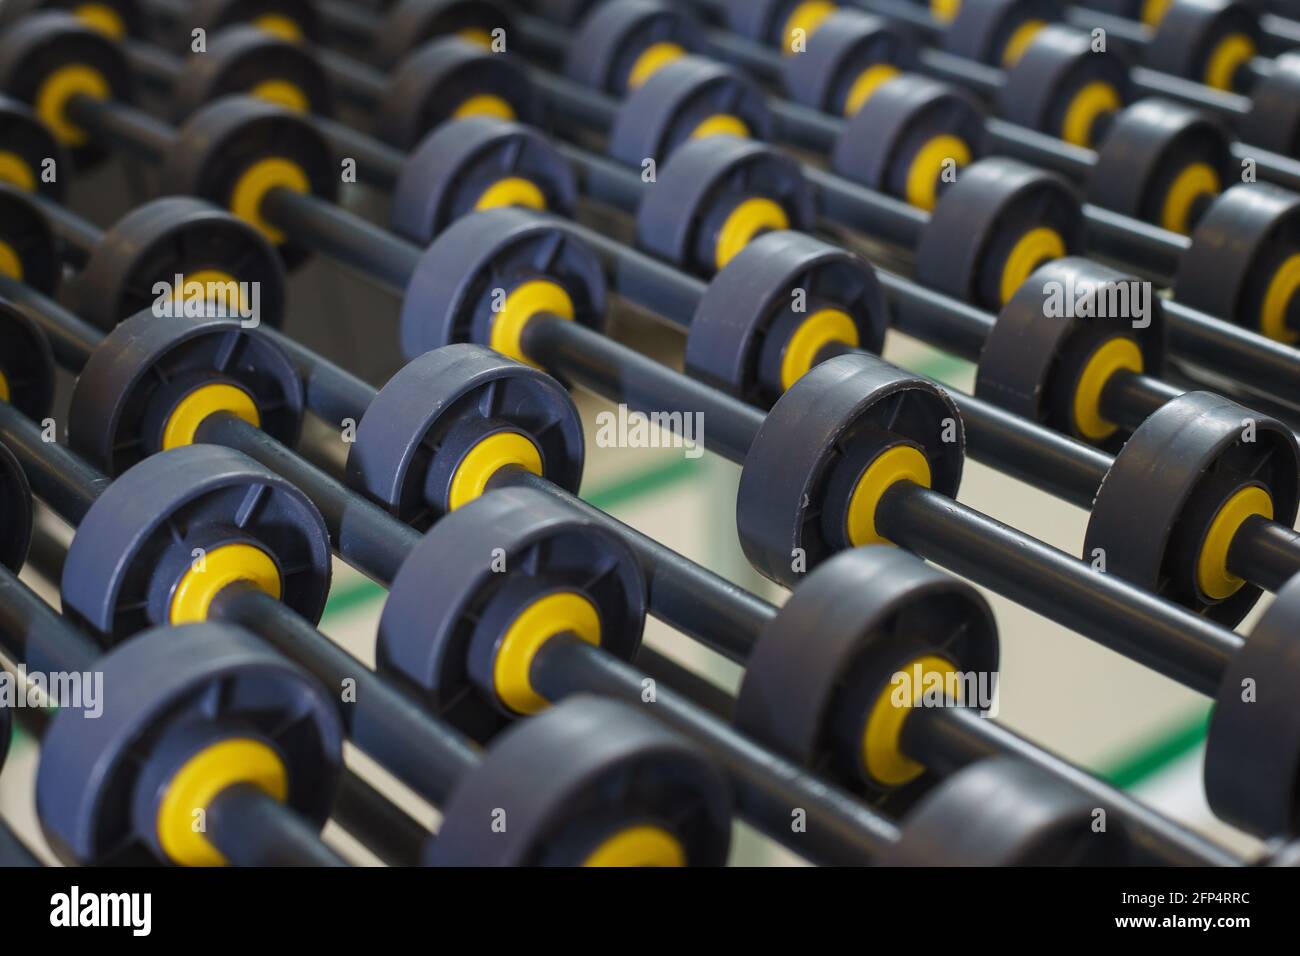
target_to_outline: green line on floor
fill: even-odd
[[[619,506],[674,485],[697,474],[695,466],[699,459],[683,458],[667,465],[648,470],[634,476],[591,491],[582,496],[592,505],[604,511],[609,511]]]
[[[1194,751],[1203,744],[1206,736],[1210,714],[1208,709],[1192,720],[1121,757],[1102,769],[1099,774],[1121,789],[1129,789],[1149,779],[1176,761]]]

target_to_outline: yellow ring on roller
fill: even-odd
[[[1174,0],[1145,0],[1141,14],[1141,22],[1152,27],[1158,26],[1164,18],[1172,4]]]
[[[281,803],[288,795],[288,774],[278,754],[269,745],[246,737],[221,740],[202,749],[187,760],[168,783],[156,814],[156,833],[163,851],[174,864],[185,866],[224,866],[228,861],[203,833],[194,831],[194,810],[205,810],[220,793],[235,785],[252,785]]]
[[[460,119],[477,116],[486,116],[512,122],[517,117],[514,109],[506,100],[499,96],[491,94],[478,94],[470,97],[463,101],[452,114],[452,119]]]
[[[908,170],[905,185],[905,198],[909,204],[928,211],[934,208],[938,200],[938,184],[946,163],[951,160],[959,168],[970,163],[972,156],[969,146],[962,138],[948,134],[942,134],[932,138],[922,145],[913,158]]]
[[[536,315],[544,313],[570,320],[574,319],[575,309],[572,299],[564,287],[550,280],[536,279],[520,284],[508,294],[502,307],[492,318],[489,347],[517,361],[536,366],[523,352],[522,337],[525,326]]]
[[[783,29],[783,53],[790,56],[793,52],[795,31],[802,30],[805,41],[811,37],[826,19],[838,10],[838,5],[828,0],[806,0],[794,8],[787,19]]]
[[[1213,50],[1208,60],[1203,80],[1205,84],[1214,88],[1227,91],[1234,89],[1234,80],[1238,70],[1257,54],[1257,48],[1253,40],[1244,34],[1236,33],[1225,37]]]
[[[847,538],[852,547],[892,543],[879,534],[876,525],[876,512],[885,493],[895,484],[901,481],[909,481],[928,488],[933,480],[929,463],[919,450],[909,445],[898,445],[887,449],[876,457],[865,469],[850,497],[846,515]]]
[[[1300,330],[1290,328],[1288,324],[1288,313],[1300,287],[1300,254],[1291,255],[1277,270],[1267,289],[1261,309],[1260,326],[1262,334],[1271,339],[1285,343],[1294,343],[1300,340]]]
[[[179,401],[168,417],[162,436],[162,451],[193,444],[195,433],[202,422],[211,415],[220,412],[230,413],[256,427],[260,427],[260,414],[251,396],[244,389],[225,383],[213,383],[196,388]]]
[[[84,23],[102,34],[114,40],[120,40],[126,36],[126,26],[122,18],[117,11],[105,4],[97,3],[84,3],[73,8],[72,14]]]
[[[1066,256],[1065,242],[1057,231],[1049,227],[1037,227],[1023,234],[1008,255],[1003,268],[1000,286],[1001,303],[1005,304],[1036,269],[1045,262]]]
[[[1197,564],[1197,582],[1201,591],[1212,600],[1223,600],[1235,594],[1246,582],[1228,570],[1228,556],[1234,539],[1246,520],[1257,515],[1270,520],[1274,517],[1273,503],[1268,491],[1258,486],[1249,486],[1239,490],[1224,503],[1211,523],[1203,542]]]
[[[479,497],[485,492],[487,484],[497,472],[506,467],[519,467],[541,477],[543,470],[541,454],[530,438],[517,432],[498,432],[485,437],[472,446],[457,466],[450,484],[448,496],[448,510],[453,511]]]
[[[546,198],[539,187],[530,180],[520,177],[506,177],[492,184],[481,194],[474,207],[475,212],[504,207],[519,207],[537,210],[545,210],[547,206]]]
[[[276,188],[284,188],[303,193],[310,192],[310,185],[307,175],[300,165],[282,157],[268,157],[255,162],[240,175],[230,194],[229,209],[235,216],[249,223],[261,231],[268,239],[277,244],[284,242],[286,236],[262,217],[261,204],[267,193]]]
[[[0,401],[9,402],[11,397],[11,393],[9,384],[7,378],[3,372],[0,372]]]
[[[470,27],[461,30],[457,32],[456,36],[465,41],[485,48],[491,51],[493,39],[490,32],[484,28]]]
[[[1004,68],[1013,67],[1023,55],[1025,51],[1042,29],[1046,26],[1046,22],[1042,20],[1028,20],[1015,29],[1005,45],[1002,53],[1001,62]]]
[[[532,689],[530,673],[532,664],[538,651],[551,639],[560,633],[572,633],[584,642],[597,646],[601,644],[601,626],[598,612],[587,598],[574,592],[558,592],[543,596],[525,608],[511,623],[497,648],[493,666],[493,681],[495,692],[503,704],[516,713],[534,714],[544,709],[549,703]]]
[[[783,207],[768,198],[753,197],[738,204],[727,217],[718,234],[714,247],[716,269],[721,270],[760,234],[765,231],[785,230],[789,228],[789,219]]]
[[[839,309],[823,309],[807,317],[794,332],[784,349],[781,366],[781,386],[783,391],[790,388],[811,369],[819,353],[829,344],[842,343],[855,349],[860,343],[857,327],[851,316]]]
[[[233,286],[236,293],[235,308],[242,311],[246,305],[242,288],[236,279],[230,274],[220,270],[200,270],[184,276],[180,286],[173,291],[173,299],[181,303],[188,295],[189,286],[196,284],[205,289],[211,285]]]
[[[730,114],[714,114],[701,121],[690,134],[689,139],[701,139],[718,135],[728,135],[744,139],[751,138],[751,132],[746,123],[738,117]]]
[[[1164,229],[1187,235],[1191,230],[1190,218],[1196,201],[1203,196],[1214,196],[1222,191],[1222,183],[1216,171],[1206,163],[1191,163],[1179,173],[1167,191],[1161,214],[1161,224]]]
[[[930,12],[938,21],[946,23],[955,19],[960,10],[962,0],[930,0]]]
[[[1101,413],[1101,399],[1107,384],[1116,372],[1123,370],[1141,373],[1144,367],[1143,355],[1137,343],[1128,337],[1118,336],[1104,341],[1088,359],[1076,383],[1072,408],[1072,418],[1076,429],[1083,438],[1094,442],[1107,439],[1117,431],[1118,425],[1106,419]]]
[[[1065,113],[1061,128],[1061,138],[1075,145],[1089,147],[1093,144],[1093,132],[1096,121],[1102,115],[1115,112],[1122,108],[1122,101],[1119,93],[1112,84],[1102,81],[1094,81],[1083,86],[1072,99]]]
[[[274,36],[286,41],[294,43],[301,42],[303,38],[303,33],[299,24],[291,18],[277,14],[266,14],[253,19],[252,25]]]
[[[686,55],[686,50],[675,42],[661,41],[650,45],[638,55],[629,71],[626,81],[627,89],[632,90],[640,87],[662,68]]]
[[[684,867],[686,863],[686,853],[679,840],[669,832],[657,826],[641,825],[622,830],[612,835],[595,848],[583,863],[583,867]]]
[[[0,181],[14,186],[28,192],[34,191],[36,187],[36,178],[29,164],[21,157],[14,153],[6,151],[0,151]]]
[[[58,140],[66,145],[79,146],[89,139],[85,131],[74,125],[64,114],[68,101],[76,95],[85,95],[101,100],[109,98],[111,91],[108,81],[100,71],[86,65],[72,64],[60,68],[49,75],[39,87],[33,100],[35,112],[55,135]]]
[[[901,745],[901,735],[908,717],[919,702],[929,674],[938,674],[946,678],[957,670],[947,659],[934,655],[925,655],[908,662],[900,671],[911,677],[919,666],[922,678],[912,689],[912,698],[907,706],[896,705],[892,699],[895,689],[892,682],[884,687],[868,715],[862,738],[862,762],[868,776],[879,784],[890,787],[901,786],[919,777],[926,770],[923,765],[904,754]]]
[[[13,279],[21,281],[24,273],[22,262],[17,253],[9,243],[0,241],[0,274]]]
[[[279,570],[269,555],[259,548],[249,544],[233,543],[220,546],[204,556],[201,568],[191,565],[174,589],[169,606],[169,622],[174,625],[207,621],[212,600],[224,589],[236,583],[248,583],[277,599],[282,595],[282,584]]]
[[[900,74],[899,69],[889,64],[877,64],[862,71],[851,85],[846,95],[842,114],[848,118],[856,115],[881,85]]]
[[[258,84],[249,91],[252,96],[283,107],[293,111],[306,113],[310,111],[310,101],[306,94],[298,85],[285,80],[273,79]]]

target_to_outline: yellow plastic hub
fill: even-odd
[[[244,389],[225,383],[213,383],[198,387],[182,398],[169,415],[162,434],[162,451],[193,444],[196,431],[202,422],[213,414],[222,412],[229,413],[256,427],[260,427],[260,414],[252,397]]]
[[[948,134],[942,134],[929,139],[917,152],[908,168],[905,186],[905,198],[909,204],[928,211],[934,208],[938,200],[938,186],[946,164],[951,161],[959,168],[969,164],[972,159],[970,148],[963,138]]]
[[[264,742],[246,738],[232,738],[210,745],[189,758],[168,783],[157,811],[156,832],[161,847],[171,862],[181,866],[223,866],[228,862],[204,833],[196,831],[196,810],[205,810],[218,795],[233,786],[248,785],[255,787],[277,801],[284,802],[288,793],[288,773],[278,754]]]
[[[22,281],[24,272],[23,265],[18,254],[10,244],[0,240],[0,274],[12,279]]]
[[[519,207],[542,211],[547,208],[546,198],[540,188],[530,180],[520,177],[506,177],[495,182],[481,194],[474,207],[475,212],[506,207]]]
[[[7,377],[3,372],[0,372],[0,401],[9,402],[11,398],[11,392]]]
[[[787,19],[783,29],[783,53],[790,56],[794,51],[794,43],[797,30],[804,41],[810,38],[827,18],[838,10],[838,5],[830,0],[806,0],[795,7]]]
[[[28,163],[21,157],[14,153],[7,151],[0,151],[0,182],[6,183],[28,192],[34,191],[37,185],[36,176]]]
[[[268,157],[252,163],[240,176],[231,192],[228,206],[232,214],[256,227],[273,243],[280,244],[286,240],[284,233],[265,220],[261,212],[261,205],[268,193],[277,188],[285,188],[301,193],[310,192],[310,184],[307,174],[299,164],[283,157]]]
[[[640,825],[621,830],[608,838],[593,850],[582,865],[586,867],[684,867],[686,863],[686,853],[679,840],[663,828],[649,825]]]
[[[1141,20],[1146,26],[1156,27],[1162,22],[1174,0],[1145,0],[1141,14]]]
[[[960,10],[962,0],[930,0],[930,13],[939,21],[945,23],[950,22],[955,19]]]
[[[844,116],[851,117],[857,114],[877,90],[886,82],[900,75],[899,69],[889,64],[877,64],[862,71],[851,85],[846,95],[843,110]]]
[[[488,483],[497,472],[506,467],[517,467],[540,476],[543,470],[541,454],[536,445],[526,436],[516,432],[499,432],[487,436],[476,443],[461,460],[453,474],[448,493],[448,510],[453,511],[478,498],[485,492]]]
[[[640,87],[665,66],[680,59],[686,55],[686,50],[677,43],[664,41],[652,44],[638,55],[629,71],[625,84],[630,91]]]
[[[538,651],[551,639],[560,634],[569,633],[594,646],[600,646],[601,628],[598,611],[587,598],[574,592],[556,592],[538,599],[523,610],[512,622],[498,646],[493,666],[493,682],[495,691],[501,702],[511,710],[520,714],[534,714],[545,708],[548,702],[535,691],[531,684],[531,667]]]
[[[251,24],[266,32],[283,40],[294,43],[301,42],[304,36],[301,28],[297,22],[290,18],[279,14],[265,14],[254,19]]]
[[[1107,439],[1117,431],[1118,425],[1106,419],[1101,412],[1102,395],[1111,378],[1121,370],[1141,373],[1144,368],[1143,356],[1137,343],[1128,337],[1117,336],[1102,343],[1093,353],[1085,365],[1076,383],[1072,412],[1073,421],[1078,434],[1085,439],[1094,442]]]
[[[310,101],[307,95],[298,85],[288,81],[275,79],[261,82],[250,90],[250,95],[293,111],[305,113],[310,112]]]
[[[469,27],[456,32],[456,36],[469,43],[491,50],[493,41],[490,32],[484,28],[476,27]]]
[[[730,114],[714,114],[701,121],[692,132],[689,138],[693,140],[706,138],[719,135],[728,135],[743,139],[747,139],[751,137],[750,129],[745,122],[738,117]]]
[[[1013,67],[1021,58],[1025,51],[1042,29],[1046,26],[1046,22],[1041,20],[1028,20],[1015,29],[1004,47],[1001,61],[1004,68]]]
[[[102,100],[108,99],[112,91],[107,80],[101,72],[89,66],[78,64],[72,64],[57,69],[44,80],[38,89],[33,101],[34,109],[38,116],[50,129],[61,143],[71,146],[80,146],[88,140],[86,132],[75,125],[66,117],[66,106],[73,97],[83,95]]]
[[[71,12],[74,16],[93,29],[114,40],[122,40],[126,35],[126,25],[119,13],[108,5],[99,3],[84,3],[73,8]]]
[[[1207,163],[1191,163],[1181,171],[1171,184],[1166,194],[1161,215],[1161,224],[1164,229],[1182,234],[1191,233],[1191,217],[1197,203],[1202,197],[1218,195],[1223,189],[1219,174]]]
[[[279,570],[271,557],[257,546],[241,543],[232,543],[215,548],[189,567],[174,589],[169,607],[169,622],[174,625],[206,621],[212,600],[223,590],[236,583],[247,583],[279,600],[282,593],[282,584]]]
[[[899,704],[894,700],[896,689],[892,683],[884,687],[868,715],[862,738],[862,760],[864,769],[871,779],[882,786],[895,787],[908,783],[923,774],[926,767],[904,754],[901,744],[902,732],[908,716],[919,705],[930,675],[937,675],[945,679],[957,670],[950,661],[936,655],[926,655],[909,662],[900,671],[914,681],[907,704]],[[921,679],[913,680],[918,673]]]
[[[784,208],[773,200],[760,197],[753,197],[740,202],[727,217],[719,231],[714,250],[716,269],[721,270],[763,232],[789,229],[790,223]]]
[[[852,547],[891,543],[879,533],[876,523],[877,510],[886,492],[900,481],[910,481],[924,487],[931,487],[932,477],[929,462],[919,450],[909,445],[898,445],[887,449],[876,457],[865,469],[850,497],[846,515],[847,539]]]
[[[469,97],[463,101],[452,114],[452,119],[461,119],[479,116],[484,116],[509,121],[515,120],[517,115],[513,107],[502,97],[491,94],[479,94]]]
[[[1289,344],[1300,341],[1300,331],[1289,326],[1288,319],[1290,310],[1300,286],[1300,254],[1295,254],[1286,259],[1275,273],[1267,288],[1261,310],[1260,327],[1262,334],[1273,340]]]
[[[501,308],[493,317],[489,345],[493,349],[513,359],[538,367],[523,353],[522,338],[525,327],[536,315],[545,314],[568,320],[574,320],[575,309],[572,299],[564,287],[551,280],[535,279],[519,285],[508,294]]]
[[[247,304],[244,297],[243,290],[238,281],[230,274],[221,270],[209,269],[196,271],[185,276],[180,285],[173,292],[174,301],[183,302],[189,295],[189,290],[196,286],[201,289],[206,290],[214,286],[232,289],[235,293],[234,309],[243,310]],[[227,308],[233,304],[226,301]]]
[[[1252,485],[1238,491],[1224,503],[1211,523],[1201,547],[1197,565],[1197,582],[1200,589],[1206,596],[1214,600],[1223,600],[1235,594],[1246,582],[1231,572],[1228,567],[1228,556],[1234,539],[1246,520],[1257,515],[1269,520],[1275,516],[1272,498],[1264,488]]]
[[[852,348],[858,347],[860,343],[857,327],[851,316],[839,309],[823,309],[808,316],[795,331],[784,349],[781,366],[781,386],[783,391],[790,388],[812,368],[822,350],[830,344],[839,343]]]
[[[1065,241],[1056,230],[1049,227],[1037,227],[1023,234],[1008,255],[1004,264],[1000,285],[1000,297],[1003,304],[1009,301],[1022,284],[1045,262],[1064,257],[1066,253]]]
[[[1067,108],[1061,125],[1061,138],[1072,144],[1091,148],[1094,144],[1094,131],[1099,117],[1121,110],[1123,104],[1119,92],[1112,84],[1102,81],[1095,81],[1087,84],[1078,91]]]
[[[1254,40],[1243,34],[1231,34],[1220,41],[1209,56],[1204,76],[1204,83],[1213,88],[1228,91],[1234,90],[1234,81],[1240,68],[1256,56],[1257,50]]]

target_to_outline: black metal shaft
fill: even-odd
[[[27,195],[27,199],[38,207],[64,248],[64,259],[75,267],[80,268],[103,237],[104,233],[100,228],[62,205],[33,192]]]
[[[742,463],[764,418],[762,411],[666,366],[578,323],[549,316],[537,316],[527,324],[522,339],[523,350],[539,364],[561,378],[580,385],[605,398],[655,418],[684,432],[699,424],[701,434],[685,434],[685,438],[699,441],[707,433],[707,448],[734,461]]]
[[[1238,576],[1270,591],[1277,591],[1300,572],[1300,532],[1275,521],[1256,516],[1247,520],[1234,537],[1228,555],[1228,569]]]
[[[966,507],[945,496],[909,482],[900,482],[885,493],[877,512],[877,527],[888,540],[993,590],[1164,675],[1212,697],[1229,658],[1243,646],[1242,637],[1114,576],[1093,570],[1090,565]]]
[[[263,431],[228,413],[217,413],[206,417],[196,431],[195,440],[235,448],[283,477],[309,497],[323,516],[336,552],[352,566],[382,585],[391,583],[405,559],[419,542],[420,533],[345,486]]]
[[[45,441],[43,429],[6,402],[0,402],[0,439],[15,455],[23,466],[35,494],[42,499],[69,524],[76,526],[99,495],[110,483],[110,479],[102,475],[65,447],[54,441]]]
[[[349,419],[355,426],[375,395],[374,387],[320,356],[294,339],[263,325],[259,331],[278,345],[291,359],[305,388],[305,404],[318,418],[340,428]]]
[[[382,73],[351,58],[317,46],[314,51],[317,60],[325,71],[339,97],[353,106],[365,109],[371,109],[381,102],[387,91],[387,79]]]
[[[527,487],[546,493],[616,534],[637,558],[646,581],[649,609],[656,618],[734,662],[742,662],[747,659],[763,625],[775,615],[775,608],[769,603],[601,511],[543,478],[521,469],[502,469],[490,480],[489,489],[505,487]]]
[[[289,235],[297,242],[327,256],[399,296],[404,293],[408,280],[415,273],[421,253],[418,247],[350,212],[318,197],[284,188],[274,188],[262,200],[261,213],[269,222]]]
[[[348,737],[362,750],[431,803],[441,805],[461,779],[480,763],[476,745],[449,725],[430,716],[423,707],[329,639],[277,598],[250,586],[233,585],[223,590],[213,600],[211,613],[215,618],[239,624],[271,644],[277,651],[300,665],[335,695]],[[354,692],[344,701],[344,682],[353,681]]]
[[[69,119],[79,127],[92,134],[94,138],[105,141],[148,162],[160,163],[173,145],[175,133],[172,127],[142,109],[112,100],[100,99],[84,94],[76,94],[69,99],[65,109]]]
[[[754,744],[720,719],[695,706],[668,687],[658,686],[654,703],[643,702],[642,675],[633,668],[593,646],[564,634],[549,641],[536,655],[530,674],[533,687],[554,702],[576,693],[596,693],[645,707],[655,716],[705,747],[728,773],[737,789],[737,810],[767,835],[812,861],[825,864],[859,865],[869,860],[898,838],[897,826],[882,815],[822,781],[804,769]],[[807,812],[807,832],[794,832],[792,824],[797,809]]]
[[[421,864],[423,847],[431,836],[428,829],[391,802],[368,782],[349,770],[342,774],[331,811],[331,819],[354,837],[385,864],[392,867],[413,867]]]
[[[394,188],[400,179],[406,159],[406,154],[379,140],[342,123],[322,117],[313,117],[313,123],[329,141],[337,158],[349,158],[355,161],[358,181],[379,189],[388,190]]]
[[[910,712],[902,728],[902,750],[929,768],[947,776],[972,763],[995,756],[1011,756],[1037,766],[1095,800],[1098,806],[1124,820],[1136,857],[1132,862],[1139,865],[1230,866],[1242,864],[1238,857],[1201,836],[1190,831],[1089,772],[1026,739],[995,720],[980,716],[977,711],[966,706],[918,707]]]
[[[104,332],[89,324],[54,300],[22,282],[0,275],[0,294],[40,328],[49,340],[55,361],[61,366],[78,373],[102,339]]]
[[[291,866],[338,867],[349,865],[321,841],[318,833],[286,806],[252,785],[240,784],[221,791],[206,808],[206,836],[232,865],[251,867]]]
[[[42,673],[82,673],[92,670],[101,653],[90,637],[71,624],[11,571],[0,567],[0,647],[13,662],[25,664],[31,671]]]

